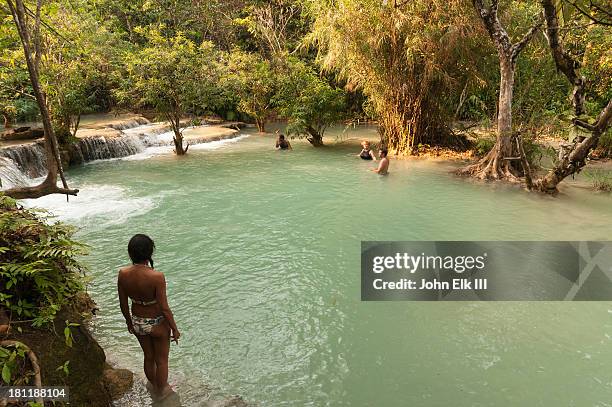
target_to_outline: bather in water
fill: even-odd
[[[118,277],[118,290],[121,310],[126,321],[128,331],[136,336],[144,353],[144,370],[149,383],[147,387],[157,396],[161,398],[168,396],[174,392],[168,383],[168,357],[171,337],[177,344],[181,334],[177,328],[166,298],[166,283],[164,274],[154,269],[152,257],[155,246],[153,240],[146,235],[138,234],[133,236],[128,245],[128,252],[133,264],[127,267],[120,269]],[[128,298],[132,301],[131,314],[128,305]]]

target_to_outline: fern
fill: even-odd
[[[52,223],[38,211],[27,210],[18,207],[15,201],[0,194],[0,307],[6,308],[14,319],[33,319],[36,326],[42,326],[52,321],[61,307],[67,304],[72,297],[83,290],[85,285],[85,269],[78,259],[87,253],[87,246],[71,239],[75,229],[58,222]]]

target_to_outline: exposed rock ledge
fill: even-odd
[[[107,363],[105,353],[98,343],[92,336],[87,327],[87,320],[82,316],[93,310],[95,306],[87,294],[83,293],[75,302],[72,309],[63,309],[55,319],[53,328],[33,328],[30,322],[14,322],[3,336],[3,340],[15,340],[23,343],[33,351],[38,361],[43,386],[68,386],[70,391],[70,404],[77,406],[106,407],[112,405],[112,401],[121,397],[132,388],[133,380],[133,372],[123,369],[115,369]],[[73,343],[71,347],[66,344],[64,336],[60,334],[65,329],[65,320],[80,325],[72,329]],[[66,374],[60,367],[69,361]]]

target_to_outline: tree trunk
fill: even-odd
[[[585,113],[585,97],[584,93],[585,87],[585,79],[580,75],[578,70],[579,64],[572,56],[565,51],[560,41],[559,35],[560,23],[558,17],[557,9],[552,0],[540,0],[544,10],[546,24],[546,36],[552,56],[558,71],[562,72],[573,86],[572,97],[572,104],[574,111],[574,115],[578,117]]]
[[[595,125],[590,125],[579,120],[575,119],[574,123],[592,132],[591,136],[581,141],[575,141],[572,149],[561,158],[555,167],[548,172],[544,177],[538,180],[535,184],[538,190],[551,194],[558,193],[557,187],[559,183],[569,176],[579,172],[586,164],[586,160],[589,154],[597,145],[602,134],[604,134],[612,121],[612,100],[610,100],[607,105],[600,114]]]
[[[591,137],[585,139],[579,138],[573,141],[571,148],[562,152],[561,156],[557,164],[542,178],[535,182],[536,188],[542,192],[553,194],[558,192],[557,186],[567,177],[579,172],[586,164],[586,160],[591,151],[596,148],[600,137],[606,130],[609,125],[611,113],[611,100],[601,112],[595,126],[583,122],[578,118],[586,113],[585,104],[585,79],[579,72],[579,62],[566,52],[560,42],[559,29],[558,11],[552,0],[541,0],[546,22],[546,37],[557,69],[562,72],[573,86],[571,101],[574,112],[574,125],[579,126],[591,132]]]
[[[183,146],[183,135],[178,131],[179,132],[175,132],[175,135],[173,139],[175,147],[175,153],[180,156],[185,155],[187,152],[189,147],[189,143],[187,146]]]
[[[518,172],[511,159],[519,155],[516,147],[512,141],[512,103],[515,67],[510,57],[506,56],[500,55],[500,91],[498,105],[497,128],[497,134],[496,143],[489,153],[478,162],[460,170],[460,173],[474,176],[481,179],[492,179],[496,180],[503,179],[514,181],[518,180]]]
[[[12,127],[11,125],[11,121],[9,115],[5,114],[3,114],[4,126],[5,129],[8,129]]]
[[[256,119],[256,123],[259,133],[265,133],[265,119]]]
[[[512,44],[508,35],[498,18],[498,1],[492,1],[488,7],[483,0],[473,0],[473,4],[498,51],[500,70],[500,88],[497,117],[497,138],[494,147],[486,156],[476,163],[461,169],[458,173],[464,175],[471,175],[481,179],[486,179],[518,181],[521,174],[521,162],[525,162],[525,157],[521,156],[522,148],[513,143],[512,126],[512,105],[514,78],[516,61],[520,53],[533,37],[538,30],[542,23],[541,19],[537,21],[518,43]]]
[[[34,32],[35,37],[33,42],[36,53],[33,58],[30,46],[32,42],[27,24],[26,10],[22,0],[6,0],[20,37],[32,86],[42,118],[44,134],[46,157],[48,172],[46,179],[39,185],[31,187],[14,188],[4,191],[6,195],[17,199],[36,198],[54,193],[70,195],[76,195],[78,190],[68,188],[64,175],[59,153],[59,148],[51,122],[49,111],[46,103],[46,99],[41,87],[38,74],[38,62],[40,58],[40,51],[39,46],[40,42],[39,33],[41,0],[38,0]],[[63,184],[63,189],[57,186],[58,173]]]
[[[316,147],[320,147],[324,145],[322,135],[317,130],[312,127],[308,127],[307,129],[308,135],[307,139],[311,144],[312,146]]]
[[[177,155],[181,156],[186,154],[190,145],[188,143],[187,146],[183,146],[183,135],[181,131],[180,124],[180,120],[181,116],[180,111],[174,111],[176,112],[168,113],[167,117],[171,124],[172,129],[174,133],[173,141],[175,148],[174,150]]]

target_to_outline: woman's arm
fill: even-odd
[[[133,328],[128,302],[128,297],[123,288],[120,281],[120,277],[118,277],[118,291],[120,306],[121,311],[125,319],[128,329],[128,331],[132,334],[134,333]]]
[[[174,320],[173,314],[168,304],[167,300],[166,287],[166,283],[164,275],[160,273],[161,279],[160,277],[156,292],[156,299],[161,309],[162,314],[169,325],[171,329],[171,336],[174,341],[178,344],[178,340],[180,337],[180,333],[178,329]]]
[[[369,152],[369,153],[373,160],[373,161],[377,161],[377,159],[375,155],[372,151],[371,149]]]

